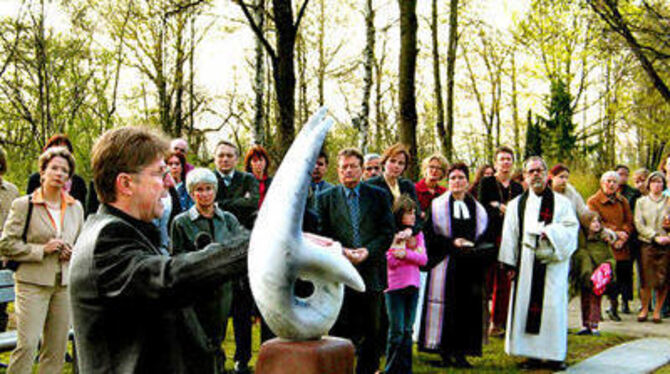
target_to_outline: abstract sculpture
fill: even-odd
[[[251,236],[248,260],[250,284],[254,298],[261,313],[271,330],[280,338],[292,340],[314,340],[326,335],[335,322],[342,304],[345,284],[357,291],[365,291],[364,282],[356,270],[342,254],[340,243],[323,240],[302,233],[302,225],[311,173],[326,135],[333,122],[332,118],[326,118],[327,109],[323,107],[306,123],[286,154],[274,178],[260,211]],[[313,283],[313,292],[310,296],[300,297],[295,294],[294,288],[297,279]]]

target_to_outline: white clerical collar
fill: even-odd
[[[453,209],[454,207],[454,218],[459,219],[466,220],[470,219],[470,214],[467,206],[464,201],[460,200],[454,200]]]

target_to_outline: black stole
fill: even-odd
[[[528,309],[525,332],[529,334],[539,334],[542,316],[544,291],[546,272],[546,265],[534,258],[531,282],[531,291]],[[553,219],[554,211],[554,194],[548,186],[542,193],[538,221],[549,225]],[[518,207],[519,223],[520,228],[519,232],[518,247],[519,253],[517,263],[517,271],[520,271],[521,260],[521,256],[523,252],[522,244],[524,232],[523,228],[525,215],[525,208],[529,192],[527,191],[521,196]],[[518,279],[517,281],[517,292],[515,292],[515,299],[518,292]]]

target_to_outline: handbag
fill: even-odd
[[[592,273],[591,280],[593,284],[593,293],[598,296],[602,295],[605,291],[608,285],[612,279],[612,269],[609,263],[605,262],[598,266],[598,268]]]
[[[31,219],[33,208],[32,195],[29,195],[28,202],[28,210],[26,219],[21,237],[22,241],[27,244],[27,234],[29,227]],[[5,269],[6,268],[14,272],[16,272],[20,266],[20,262],[11,260],[8,260],[5,265]]]

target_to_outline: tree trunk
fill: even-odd
[[[273,0],[273,5],[276,30],[276,42],[277,54],[276,58],[273,62],[274,66],[273,72],[276,96],[279,108],[279,124],[278,135],[280,154],[282,157],[290,146],[294,138],[294,128],[295,106],[294,96],[296,82],[294,68],[294,58],[296,34],[296,28],[293,23],[292,1]]]
[[[444,107],[442,93],[440,69],[440,62],[438,36],[438,9],[437,0],[432,0],[431,24],[432,46],[433,73],[434,85],[434,96],[436,108],[435,127],[441,147],[444,153],[448,147],[447,141],[448,142],[444,124]]]
[[[454,95],[455,67],[458,37],[458,0],[450,0],[449,34],[446,73],[447,98],[446,99],[446,123],[444,147],[444,151],[446,156],[449,161],[453,161],[453,152],[454,154],[453,143],[454,113]]]
[[[514,150],[516,155],[516,159],[518,162],[521,155],[520,128],[518,101],[517,76],[516,66],[515,61],[515,54],[513,51],[511,54],[511,73],[510,77],[511,83],[511,103],[512,107],[513,127],[513,136]]]
[[[264,110],[263,106],[265,86],[264,85],[264,57],[265,59],[262,40],[258,37],[256,37],[255,50],[255,74],[254,89],[255,93],[254,110],[254,119],[253,132],[255,144],[264,144]],[[256,0],[255,19],[261,31],[264,31],[264,24],[265,0]]]
[[[410,149],[411,161],[408,166],[409,173],[408,177],[414,181],[418,175],[416,159],[417,152],[416,147],[416,130],[417,118],[415,92],[415,81],[417,46],[417,33],[416,0],[398,0],[400,11],[400,43],[399,70],[399,88],[398,92],[399,108],[399,123],[400,141]]]
[[[366,0],[365,14],[366,36],[366,45],[364,49],[364,62],[363,64],[364,70],[363,93],[360,113],[354,119],[354,126],[358,131],[358,147],[364,154],[367,153],[368,147],[369,118],[370,106],[370,100],[372,84],[372,72],[375,59],[374,53],[375,43],[375,33],[373,0]]]
[[[183,98],[185,89],[184,80],[184,66],[186,61],[185,54],[184,31],[185,33],[186,21],[185,16],[182,12],[177,15],[177,30],[176,28],[177,38],[175,44],[176,52],[175,75],[175,98],[174,113],[173,117],[174,121],[173,136],[180,137],[182,134],[184,120],[183,111]]]
[[[324,85],[326,64],[325,59],[325,49],[324,45],[325,33],[325,5],[324,0],[319,0],[318,35],[318,59],[317,80],[318,102],[318,106],[321,107],[324,105]]]

